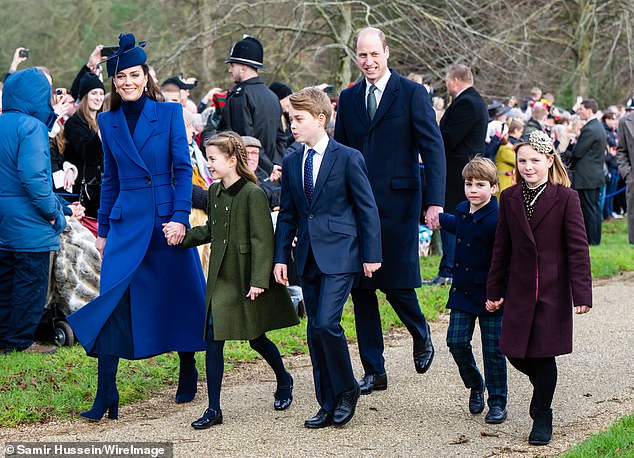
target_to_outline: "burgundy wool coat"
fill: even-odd
[[[572,333],[573,305],[592,305],[592,287],[588,244],[578,196],[576,191],[566,187],[549,183],[537,203],[532,219],[528,221],[521,193],[521,185],[515,185],[505,190],[500,197],[499,216],[491,266],[487,282],[487,299],[495,300],[504,297],[504,314],[500,343],[500,351],[509,357],[522,358],[551,357],[572,352]]]

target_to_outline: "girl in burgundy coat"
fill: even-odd
[[[529,444],[544,445],[550,442],[552,434],[552,414],[551,405],[556,385],[557,371],[555,356],[570,353],[572,349],[572,305],[578,315],[588,312],[592,304],[590,263],[588,245],[578,195],[570,186],[570,182],[559,157],[554,151],[550,138],[539,130],[530,135],[529,141],[516,145],[516,178],[518,184],[507,189],[500,195],[500,210],[492,261],[487,283],[487,309],[492,312],[504,306],[504,318],[501,331],[500,348],[514,367],[528,376],[533,388],[530,410],[533,426],[529,436]]]

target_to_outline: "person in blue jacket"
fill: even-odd
[[[99,297],[67,318],[88,356],[98,356],[98,385],[93,407],[80,415],[88,420],[99,421],[107,410],[108,418],[115,419],[118,415],[118,394],[116,386],[116,375],[119,358],[140,359],[171,351],[179,351],[180,371],[176,402],[189,402],[195,397],[198,372],[195,367],[194,352],[206,349],[201,323],[205,321],[205,280],[196,250],[177,247],[184,237],[191,208],[192,173],[182,109],[178,104],[157,102],[160,91],[148,73],[143,41],[136,47],[134,34],[120,34],[119,50],[105,63],[112,82],[111,110],[97,116],[104,153],[104,167],[96,246],[103,258]],[[165,226],[174,234],[168,240],[163,232]]]
[[[498,177],[496,165],[487,158],[476,156],[465,165],[462,171],[466,200],[457,205],[453,214],[440,213],[441,227],[456,237],[454,275],[447,306],[451,310],[447,338],[447,345],[458,367],[460,376],[466,388],[470,389],[469,410],[472,415],[480,414],[484,409],[484,392],[487,388],[489,410],[485,418],[485,423],[498,424],[506,420],[507,412],[507,378],[506,359],[499,349],[502,321],[502,309],[490,314],[486,308],[486,291],[487,277],[491,262],[498,218],[498,204],[495,195],[498,188]],[[471,346],[476,319],[480,327],[484,365],[484,381],[476,363]]]
[[[42,71],[35,67],[13,73],[6,79],[2,96],[2,113],[0,123],[0,352],[23,351],[42,353],[53,353],[56,348],[43,346],[34,342],[34,335],[45,305],[49,276],[50,252],[59,249],[59,235],[66,226],[62,205],[52,191],[52,182],[48,131],[56,121],[51,102],[52,91],[50,82]]]

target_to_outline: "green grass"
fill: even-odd
[[[593,435],[586,441],[577,445],[569,451],[563,454],[561,458],[591,458],[624,457],[634,457],[634,414],[630,414],[613,423],[606,431]]]
[[[38,355],[19,353],[0,355],[0,426],[16,426],[72,417],[91,406],[96,388],[96,360],[85,356],[83,349],[78,345],[71,348],[60,348],[56,355]],[[122,404],[127,404],[146,398],[174,384],[178,376],[178,359],[176,354],[166,354],[145,360],[137,361],[120,360],[118,384]],[[621,271],[634,271],[634,249],[627,244],[626,227],[624,221],[613,221],[604,225],[602,246],[591,248],[593,275],[598,278],[613,275]],[[266,334],[279,346],[282,355],[302,354],[308,351],[305,337],[306,323],[304,318],[298,326]],[[424,314],[433,321],[444,308],[448,293],[448,287],[426,287],[416,290]],[[230,370],[235,365],[251,363],[259,358],[247,342],[231,341],[225,347],[226,370]],[[383,330],[387,331],[402,324],[389,304],[380,296],[380,306]],[[351,304],[347,303],[342,322],[349,341],[357,341]],[[435,275],[439,261],[437,255],[427,258],[421,258],[421,271],[423,278],[430,278]],[[204,367],[204,354],[197,355],[199,369]]]
[[[600,246],[591,246],[590,250],[593,278],[601,278],[610,277],[624,271],[634,271],[634,245],[628,244],[627,225],[625,219],[621,220],[613,220],[602,224],[602,238]]]

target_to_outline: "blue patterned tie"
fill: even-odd
[[[309,149],[307,157],[304,164],[304,190],[309,203],[312,203],[312,197],[314,188],[313,183],[313,157],[316,152],[314,149]]]

